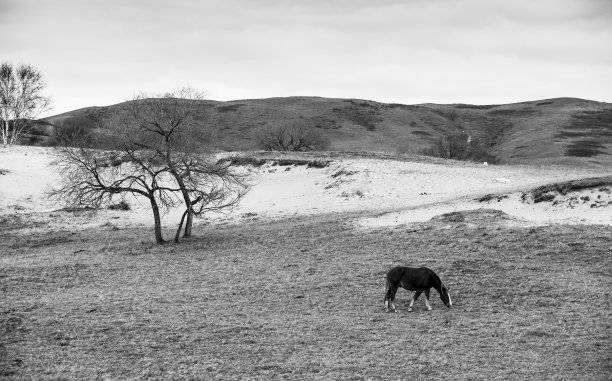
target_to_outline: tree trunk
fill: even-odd
[[[175,235],[174,242],[174,243],[178,243],[180,234],[183,224],[185,217],[188,213],[189,210],[186,210],[183,214],[180,221],[178,228]]]
[[[193,217],[193,213],[192,202],[189,193],[186,189],[185,183],[182,178],[177,172],[174,168],[171,161],[168,156],[167,161],[168,166],[171,168],[171,172],[175,179],[182,193],[186,208],[187,218],[185,224],[185,228],[183,238],[191,237],[192,231]],[[179,225],[179,232],[181,227]]]
[[[185,238],[191,237],[192,233],[193,215],[193,210],[190,205],[190,207],[187,211],[187,219],[185,223],[185,228],[183,236]]]
[[[2,131],[2,139],[3,145],[7,145],[8,143],[9,126],[8,115],[9,114],[5,113],[3,122]]]
[[[155,236],[156,242],[157,244],[161,244],[165,243],[162,234],[161,218],[158,205],[153,196],[151,196],[150,199],[151,205],[153,212],[155,224]]]

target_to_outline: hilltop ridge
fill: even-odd
[[[461,132],[478,139],[503,163],[531,163],[603,166],[612,164],[612,104],[576,98],[555,98],[497,105],[439,104],[430,103],[411,105],[377,102],[369,100],[295,96],[274,98],[225,101],[206,100],[194,102],[194,111],[205,127],[210,129],[217,148],[227,151],[245,151],[258,149],[255,135],[260,129],[270,126],[297,123],[316,128],[330,141],[330,150],[370,151],[392,153],[418,153],[444,135]],[[87,129],[104,133],[104,123],[125,106],[125,102],[116,105],[88,107],[44,118],[35,132],[42,144],[53,134],[53,130],[62,128],[68,122],[77,123]]]

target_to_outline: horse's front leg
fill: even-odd
[[[430,290],[429,288],[424,291],[425,293],[425,301],[426,307],[428,311],[431,311],[432,309],[429,303]]]
[[[414,303],[418,298],[423,291],[424,290],[417,290],[414,295],[410,303],[408,311],[411,312],[412,312],[412,308],[414,304]]]

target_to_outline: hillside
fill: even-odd
[[[331,141],[331,150],[418,153],[444,134],[463,131],[470,136],[480,139],[501,162],[604,166],[612,164],[612,104],[572,98],[560,98],[501,105],[433,104],[408,105],[379,103],[365,100],[310,97],[289,97],[230,101],[226,102],[212,101],[197,102],[196,112],[203,125],[210,129],[219,149],[229,151],[258,149],[254,135],[263,127],[297,123],[317,128]],[[85,108],[42,119],[38,134],[50,136],[54,128],[62,128],[71,123],[98,130],[115,114],[123,108],[124,103],[110,106]],[[33,140],[46,141],[40,136]]]

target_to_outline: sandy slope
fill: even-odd
[[[567,195],[566,200],[558,199],[554,206],[551,202],[535,204],[521,201],[522,191],[541,185],[566,180],[610,174],[612,171],[520,166],[485,166],[481,164],[465,163],[434,164],[360,158],[336,158],[327,168],[309,168],[305,166],[283,166],[268,164],[258,167],[246,166],[241,169],[250,172],[252,188],[239,207],[228,215],[208,215],[205,221],[221,223],[260,218],[266,219],[308,214],[353,211],[369,211],[361,222],[362,226],[371,227],[395,225],[428,220],[436,215],[456,211],[483,208],[498,209],[516,217],[517,223],[537,224],[556,223],[583,223],[612,224],[612,196],[606,191],[590,190],[580,195]],[[75,213],[59,211],[63,206],[55,204],[46,197],[45,191],[57,181],[58,175],[51,165],[53,158],[52,149],[33,147],[5,147],[0,149],[0,214],[5,222],[26,214],[33,220],[53,220],[62,228],[68,230],[96,226],[122,227],[142,224],[150,225],[152,219],[145,200],[128,200],[133,210],[126,212],[104,210]],[[171,227],[178,221],[179,211],[171,211],[164,217],[164,225]],[[473,200],[490,193],[509,195],[505,198],[481,202]],[[580,198],[588,194],[588,202]]]

